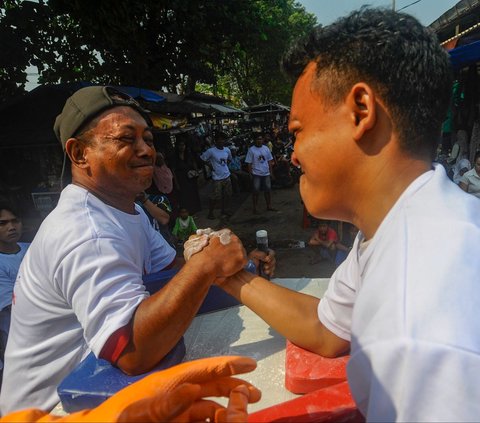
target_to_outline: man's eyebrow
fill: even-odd
[[[119,130],[135,130],[138,128],[134,125],[130,124],[122,124],[119,128]],[[148,131],[153,132],[153,127],[151,126],[146,126],[143,131]]]

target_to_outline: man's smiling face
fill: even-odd
[[[142,116],[136,111],[129,107],[122,106],[108,110],[99,116],[97,125],[91,131],[92,142],[87,148],[89,169],[96,184],[102,192],[106,191],[120,194],[135,195],[144,190],[150,186],[153,174],[153,168],[156,154],[153,144],[153,135],[150,128]]]
[[[289,129],[295,136],[294,152],[292,156],[292,163],[301,166],[303,175],[300,180],[300,193],[310,214],[317,217],[335,218],[337,206],[341,204],[346,187],[345,181],[350,164],[348,158],[352,148],[352,137],[349,131],[351,117],[343,102],[337,105],[326,104],[320,91],[314,87],[314,81],[316,77],[316,64],[312,62],[307,66],[295,85],[290,116]]]

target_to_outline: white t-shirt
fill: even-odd
[[[460,182],[464,183],[467,187],[467,192],[479,198],[480,198],[480,177],[477,173],[475,169],[476,168],[473,168],[465,173],[460,179]]]
[[[252,165],[252,174],[259,176],[266,176],[270,175],[269,161],[274,160],[270,150],[267,146],[263,145],[260,147],[254,146],[250,147],[247,153],[246,157],[245,162]]]
[[[131,215],[107,205],[86,190],[74,185],[69,185],[63,190],[58,205],[45,219],[22,262],[15,285],[11,327],[5,358],[5,370],[1,392],[0,405],[2,414],[25,408],[33,407],[49,410],[59,402],[56,387],[91,350],[97,357],[111,334],[128,323],[140,302],[148,296],[142,281],[142,274],[160,271],[174,260],[175,252],[151,226],[144,212],[136,205],[137,215]]]
[[[17,243],[20,249],[17,253],[9,254],[0,253],[0,310],[1,310],[11,304],[14,285],[21,262],[30,244],[28,243]]]
[[[384,219],[374,236],[366,245],[362,246],[363,235],[359,234],[348,258],[333,275],[325,296],[319,303],[319,318],[325,326],[342,338],[351,340],[351,356],[348,366],[348,379],[352,393],[359,408],[369,421],[453,421],[478,420],[480,413],[480,383],[480,321],[477,314],[480,309],[480,268],[480,201],[449,181],[442,166],[437,165],[434,170],[422,175],[411,184]]]
[[[213,168],[212,173],[212,180],[222,180],[228,178],[230,175],[230,171],[228,167],[228,161],[231,161],[232,159],[231,151],[226,147],[222,149],[218,149],[217,147],[212,147],[207,150],[200,156],[203,161],[209,161]]]
[[[453,181],[457,184],[459,183],[462,176],[459,172],[463,169],[467,169],[467,171],[471,169],[471,165],[469,160],[465,158],[464,158],[457,160],[456,164],[453,167]]]

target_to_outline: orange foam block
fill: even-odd
[[[287,340],[286,351],[285,378],[285,387],[290,391],[297,394],[301,394],[310,392],[343,382],[347,380],[346,367],[349,356],[344,356],[336,358],[326,358],[301,348]]]
[[[309,393],[303,396],[256,412],[249,415],[248,422],[252,423],[275,422],[283,422],[302,423],[315,422],[319,423],[342,422],[348,423],[355,422],[364,422],[365,420],[356,407],[348,386],[347,381]]]

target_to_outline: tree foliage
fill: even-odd
[[[24,90],[27,79],[26,68],[31,65],[38,69],[40,83],[71,82],[85,80],[93,82],[135,86],[181,92],[193,91],[198,83],[209,84],[217,93],[241,99],[250,104],[265,101],[286,101],[290,90],[279,70],[280,57],[292,39],[310,30],[316,19],[293,0],[141,0],[41,0],[37,2],[14,0],[3,0],[0,16],[0,44],[5,49],[0,59],[0,102]]]

